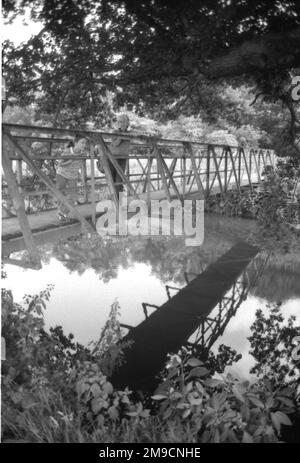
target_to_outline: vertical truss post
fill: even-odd
[[[238,147],[238,177],[239,191],[240,193],[241,179],[241,149],[242,148]]]
[[[225,147],[224,150],[225,158],[224,175],[224,191],[226,194],[227,190],[228,184],[227,185],[228,177],[228,147]]]
[[[95,226],[96,223],[96,207],[95,188],[95,167],[94,160],[95,162],[94,151],[94,146],[90,146],[90,157],[91,177],[91,193],[92,213],[92,221]]]
[[[147,175],[146,182],[147,188],[146,186],[147,196],[147,201],[148,209],[150,206],[150,196],[151,178],[151,169],[153,158],[150,158],[150,154],[148,151],[147,164]]]
[[[182,188],[182,192],[183,198],[185,198],[186,184],[186,156],[184,151],[182,159],[182,169],[183,175],[182,179],[183,183]]]

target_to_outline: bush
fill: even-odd
[[[2,437],[4,441],[27,442],[252,442],[278,442],[281,438],[283,425],[290,427],[291,423],[289,416],[297,417],[296,389],[292,383],[289,387],[282,385],[277,387],[268,378],[252,382],[239,380],[229,375],[225,378],[211,373],[201,361],[184,350],[171,358],[162,374],[162,382],[153,395],[137,399],[128,389],[121,391],[115,389],[105,373],[117,368],[122,351],[120,326],[117,317],[119,304],[113,303],[109,319],[98,342],[90,350],[73,341],[73,335],[65,336],[61,327],[52,328],[49,333],[45,332],[43,314],[52,289],[50,286],[36,296],[25,296],[23,304],[16,304],[10,291],[2,290],[3,323],[2,334],[5,338],[7,347],[7,356],[2,369]],[[220,361],[226,357],[231,364],[235,357],[235,352],[222,350],[221,357],[215,357],[214,370],[220,370]],[[252,341],[257,344],[257,337]]]

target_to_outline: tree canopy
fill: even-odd
[[[126,104],[143,115],[147,114],[157,118],[177,118],[179,113],[214,118],[221,112],[230,117],[230,111],[223,97],[224,85],[238,86],[246,84],[255,89],[257,98],[261,97],[268,102],[280,101],[289,112],[291,122],[287,137],[294,141],[297,135],[298,123],[298,114],[291,96],[292,77],[300,66],[300,4],[295,0],[270,2],[266,0],[249,1],[239,0],[181,0],[174,2],[159,0],[137,2],[130,0],[98,0],[21,1],[5,0],[3,6],[5,20],[10,21],[27,10],[32,20],[41,22],[43,26],[39,34],[17,47],[10,41],[4,41],[4,72],[7,78],[8,94],[24,104],[37,101],[41,111],[50,115],[55,124],[59,117],[65,123],[71,124],[93,120],[103,124],[110,119],[112,109]],[[109,90],[112,96],[109,102],[106,97]]]

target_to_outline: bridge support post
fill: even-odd
[[[94,160],[95,162],[94,153],[94,146],[91,146],[90,148],[90,152],[91,180],[91,193],[92,213],[92,222],[95,226],[96,222],[96,208],[95,189],[95,169]]]
[[[8,189],[14,205],[26,246],[30,259],[34,265],[35,268],[40,269],[42,268],[40,256],[32,235],[31,230],[27,216],[25,211],[25,207],[23,198],[21,197],[15,175],[14,175],[9,157],[6,148],[2,145],[2,165],[5,177],[7,181]]]

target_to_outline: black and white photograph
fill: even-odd
[[[91,462],[106,459],[122,461],[169,458],[213,459],[210,444],[255,444],[291,444],[300,443],[300,1],[294,0],[2,0],[1,15],[2,194],[1,317],[1,442],[8,449],[32,449],[30,459],[40,447],[14,444],[69,444],[79,451],[88,443],[95,453],[84,457]],[[231,445],[226,448],[233,455],[238,446]]]

